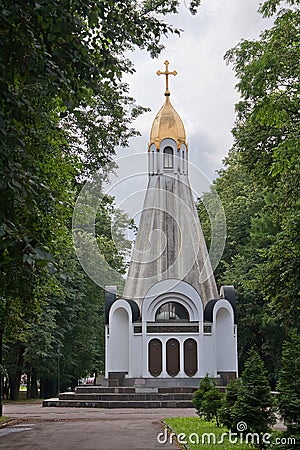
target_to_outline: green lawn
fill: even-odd
[[[232,444],[228,438],[228,430],[224,427],[217,427],[215,421],[207,422],[197,417],[183,417],[181,418],[167,418],[164,422],[176,433],[179,438],[179,443],[185,441],[186,441],[185,445],[192,450],[236,450],[248,450],[253,447],[244,443],[239,443],[241,442],[234,443],[235,436],[232,436]],[[181,432],[185,435],[180,435]]]
[[[27,395],[26,386],[25,389],[20,389],[19,393],[18,400],[14,401],[4,399],[4,404],[9,403],[14,403],[18,402],[23,403],[40,403],[44,400],[40,398],[36,399],[27,399]]]
[[[230,434],[227,428],[223,427],[217,427],[216,422],[214,421],[207,422],[197,417],[181,417],[177,418],[168,418],[164,420],[165,424],[170,428],[168,437],[164,431],[159,437],[159,443],[171,442],[175,441],[175,437],[169,434],[173,432],[176,436],[177,434],[179,444],[184,444],[187,449],[194,450],[249,450],[257,447],[251,445],[251,436],[250,436],[247,444],[240,433],[236,434]],[[271,435],[266,436],[272,447],[274,443],[279,444],[281,439],[283,444],[286,443],[286,436],[277,430],[273,430]],[[165,438],[168,441],[164,442]]]

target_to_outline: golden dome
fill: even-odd
[[[170,101],[169,95],[166,95],[166,100],[164,104],[157,114],[153,122],[150,135],[150,141],[149,146],[154,143],[158,149],[162,140],[166,138],[170,138],[175,140],[179,149],[182,143],[186,145],[186,135],[184,126],[182,121],[179,115],[173,107]]]
[[[169,81],[168,80],[169,75],[177,75],[177,71],[169,71],[169,61],[166,60],[164,63],[166,68],[164,72],[159,70],[157,71],[157,75],[166,75],[166,88],[165,93],[166,99],[165,103],[159,111],[156,116],[153,122],[150,135],[150,140],[149,147],[150,149],[151,144],[155,144],[157,149],[159,149],[161,141],[166,138],[170,138],[175,140],[177,144],[178,150],[179,150],[182,143],[186,145],[186,135],[183,123],[180,117],[176,111],[173,107],[170,101]]]

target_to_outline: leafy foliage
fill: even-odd
[[[128,87],[120,82],[123,72],[133,72],[133,66],[124,54],[135,47],[144,48],[155,56],[161,51],[160,37],[169,32],[179,32],[166,23],[161,17],[170,12],[177,12],[179,2],[174,2],[94,1],[28,2],[18,1],[13,4],[6,0],[1,0],[1,15],[2,19],[0,52],[1,68],[0,87],[2,94],[0,102],[0,170],[2,181],[0,186],[2,202],[0,209],[1,229],[1,254],[9,256],[17,252],[29,265],[36,259],[48,259],[41,236],[35,236],[27,220],[44,214],[44,210],[40,211],[41,197],[51,203],[61,201],[60,197],[47,182],[44,171],[38,167],[40,161],[47,161],[56,144],[65,159],[77,173],[86,174],[100,168],[104,169],[111,160],[116,145],[126,145],[128,138],[136,133],[130,127],[131,121],[144,110],[134,104],[134,100],[127,95]],[[194,14],[200,1],[192,1],[189,6]]]
[[[299,18],[298,0],[283,3],[278,0],[270,0],[262,3],[260,10],[264,15],[271,16],[276,13],[273,27],[262,33],[257,41],[242,41],[225,55],[227,62],[233,64],[238,81],[237,88],[242,99],[236,106],[237,119],[233,130],[234,144],[224,161],[225,166],[213,186],[218,192],[225,210],[227,225],[227,241],[224,254],[215,274],[219,284],[234,284],[237,292],[239,339],[239,359],[242,370],[249,350],[253,346],[259,349],[268,371],[269,379],[275,389],[280,365],[282,343],[293,327],[299,330],[299,271],[300,245],[298,228],[300,224],[299,193],[299,86]],[[204,206],[199,202],[198,208],[205,235],[209,234],[210,227]],[[209,204],[211,194],[207,192],[204,204]]]
[[[232,152],[239,154],[241,163],[256,179],[256,184],[259,189],[265,191],[269,202],[268,209],[263,212],[270,225],[264,233],[268,232],[270,237],[265,246],[259,250],[260,260],[256,278],[263,296],[281,316],[282,321],[287,328],[294,326],[299,327],[299,304],[297,300],[299,289],[299,236],[298,232],[300,216],[299,211],[299,153],[298,143],[299,133],[299,42],[300,38],[299,29],[300,16],[299,9],[290,8],[279,11],[272,28],[262,34],[259,41],[243,41],[235,48],[229,51],[226,56],[227,60],[233,62],[236,74],[240,81],[237,86],[243,99],[236,105],[237,113],[237,121],[233,133],[236,141]],[[274,4],[279,2],[267,2]],[[289,2],[294,4],[300,2]]]

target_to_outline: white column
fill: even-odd
[[[184,371],[184,340],[186,339],[181,337],[179,341],[180,361],[180,370],[178,375],[177,376],[182,378],[186,376],[186,375]]]
[[[108,325],[105,325],[105,376],[106,380],[108,378],[109,366],[108,354],[109,350],[109,344],[108,329]]]
[[[145,378],[149,377],[148,358],[148,351],[149,339],[147,338],[146,327],[146,322],[144,319],[142,322],[142,358],[143,356],[142,363],[142,369],[143,375]]]
[[[162,344],[162,372],[161,376],[164,377],[164,378],[169,376],[166,371],[166,340],[164,339],[165,340],[161,340]]]
[[[154,172],[154,151],[152,148],[151,153],[151,159],[150,164],[151,166],[150,165],[151,169],[150,170],[151,176]]]
[[[174,173],[176,174],[181,173],[181,150],[177,150],[177,148],[174,155]]]
[[[151,173],[151,154],[148,150],[148,175],[152,174]]]

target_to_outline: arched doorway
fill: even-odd
[[[149,371],[152,376],[156,377],[160,375],[162,371],[162,344],[160,340],[158,339],[153,339],[149,342],[148,347],[148,363]]]
[[[195,375],[197,371],[197,364],[198,366],[197,357],[197,343],[194,339],[190,338],[185,340],[184,345],[184,371],[187,375],[191,377]]]
[[[167,340],[166,347],[166,368],[168,375],[172,376],[173,377],[177,375],[180,369],[180,352],[179,343],[177,339],[172,339]]]

